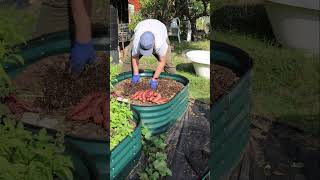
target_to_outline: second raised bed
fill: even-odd
[[[223,177],[228,177],[232,171],[237,165],[244,151],[249,139],[250,116],[251,102],[251,91],[252,69],[252,61],[248,54],[237,48],[224,43],[213,42],[213,48],[211,51],[211,60],[212,64],[216,64],[230,69],[237,74],[240,79],[234,84],[230,91],[216,101],[211,105],[210,116],[210,123],[211,129],[210,140],[211,154],[209,162],[211,179],[230,179]]]
[[[126,137],[126,138],[111,151],[111,156],[108,155],[108,158],[110,158],[110,180],[125,179],[125,178],[137,163],[139,160],[141,153],[142,144],[141,141],[141,124],[139,114],[133,111],[133,116],[135,121],[137,125],[135,129],[131,134],[131,135]]]

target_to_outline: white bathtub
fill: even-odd
[[[186,53],[187,58],[191,61],[193,65],[197,75],[201,77],[203,77],[207,79],[210,79],[210,51],[197,50],[193,50]]]
[[[309,53],[319,55],[319,48],[320,15],[320,5],[319,0],[265,0],[265,6],[275,35],[277,39],[282,45],[293,48],[305,50]]]

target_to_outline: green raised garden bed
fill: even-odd
[[[210,117],[211,131],[211,156],[209,161],[211,179],[220,179],[229,174],[239,161],[247,143],[249,138],[250,115],[251,103],[251,91],[252,69],[252,61],[248,55],[248,54],[237,48],[223,43],[213,42],[213,46],[211,50],[211,63],[227,67],[233,70],[240,78],[232,88],[232,90],[218,99],[215,103],[211,105]]]
[[[139,119],[140,119],[138,114],[133,111],[134,112],[133,116],[137,125],[137,126],[130,136],[128,136],[119,144],[114,148],[111,152],[110,161],[110,179],[112,180],[125,179],[125,178],[130,172],[137,163],[139,161],[141,153],[142,146],[141,137],[141,123]]]
[[[188,89],[189,80],[183,76],[175,74],[161,73],[160,78],[170,78],[183,84],[184,88],[173,98],[168,102],[164,104],[158,105],[147,106],[137,105],[131,105],[131,108],[139,113],[142,123],[148,128],[152,135],[156,135],[165,132],[178,120],[180,120],[183,115],[187,110],[189,98]],[[130,72],[120,73],[116,78],[116,81],[113,82],[113,86],[124,80],[132,77],[132,73]],[[151,78],[153,75],[153,71],[146,71],[140,74],[141,77],[147,77]]]
[[[109,177],[108,168],[107,154],[109,153],[109,141],[105,139],[90,139],[80,138],[73,136],[65,136],[66,148],[66,153],[70,155],[74,163],[75,169],[74,175],[75,179],[83,179],[88,180],[92,179],[97,180],[104,180]],[[27,44],[20,46],[21,50],[21,54],[25,61],[25,65],[21,67],[13,65],[7,66],[5,68],[9,75],[13,78],[21,72],[30,65],[47,56],[59,54],[69,52],[71,47],[70,34],[65,32],[61,32],[59,33],[49,34],[33,40],[28,41]],[[95,44],[95,48],[99,50],[106,50],[107,44],[103,44],[107,41],[100,40],[103,38],[103,34],[95,34],[94,42]],[[35,130],[42,128],[40,127],[25,124],[28,128]],[[49,129],[48,132],[55,133],[55,131]]]

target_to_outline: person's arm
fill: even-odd
[[[91,17],[92,13],[91,14],[92,10],[92,0],[84,0],[85,4],[85,6],[88,16]]]
[[[159,63],[157,67],[153,76],[153,80],[154,80],[158,79],[162,71],[163,71],[167,61],[166,56],[166,54],[169,48],[169,44],[165,43],[162,47],[164,47],[156,51],[160,54],[158,54],[159,59]]]
[[[157,80],[159,78],[160,74],[163,70],[166,64],[166,60],[165,56],[160,56],[159,61],[159,63],[153,76],[153,80]]]
[[[73,17],[75,24],[75,41],[71,50],[70,57],[70,65],[69,70],[74,78],[78,77],[82,73],[84,69],[86,64],[93,64],[97,61],[92,39],[90,14],[91,12],[91,0],[71,0],[72,6],[72,11]]]
[[[139,57],[137,56],[132,56],[132,61],[133,75],[138,75],[139,74],[139,70],[138,63]]]
[[[81,43],[86,43],[90,41],[91,41],[91,22],[90,18],[91,8],[91,0],[72,0],[72,11],[73,17],[75,24],[76,28],[76,40]]]

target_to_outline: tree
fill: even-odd
[[[201,17],[203,16],[207,16],[209,15],[210,7],[210,1],[208,0],[140,0],[141,8],[141,14],[143,18],[154,18],[159,20],[168,26],[172,18],[177,17],[183,18],[186,17],[191,23],[191,28],[193,32],[193,36],[192,39],[194,39],[194,33],[196,33],[196,20]]]
[[[178,9],[181,9],[181,13],[187,17],[191,24],[192,36],[192,40],[194,40],[197,32],[196,23],[197,19],[204,16],[209,16],[210,6],[210,1],[208,0],[186,0],[187,4],[184,4],[185,1],[181,0],[177,0],[179,1],[180,8],[178,5]]]

